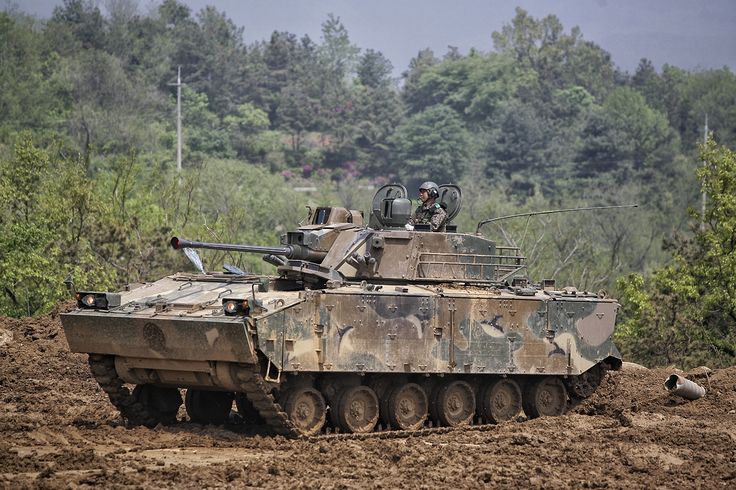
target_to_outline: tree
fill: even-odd
[[[22,129],[33,129],[38,131],[55,127],[65,112],[65,103],[56,92],[55,67],[45,62],[43,51],[43,37],[36,30],[35,22],[29,17],[19,16],[14,18],[4,12],[0,12],[0,95],[0,141],[8,141],[13,133]]]
[[[238,27],[223,13],[210,6],[203,8],[193,19],[189,14],[188,7],[170,1],[161,5],[159,10],[169,42],[173,45],[170,49],[169,70],[159,82],[162,89],[169,82],[177,66],[181,66],[187,83],[196,91],[207,95],[212,111],[221,117],[233,112],[252,89],[252,77],[246,76],[246,49],[243,39],[243,29]]]
[[[136,0],[106,0],[106,6],[109,14],[108,19],[108,32],[106,49],[111,53],[124,60],[126,65],[131,64],[132,60],[128,58],[132,53],[130,46],[135,42],[133,38],[133,29],[131,29],[131,23],[139,19]]]
[[[63,283],[67,278],[77,283],[91,282],[111,286],[113,276],[101,265],[87,239],[87,221],[95,221],[93,211],[96,206],[90,181],[86,178],[81,160],[55,157],[35,145],[29,132],[18,135],[12,159],[0,161],[0,314],[13,316],[30,315],[47,312],[63,297],[69,297]]]
[[[298,40],[294,34],[274,31],[268,42],[257,48],[261,51],[264,65],[264,71],[259,79],[259,93],[263,94],[262,102],[267,108],[270,120],[275,123],[277,119],[276,115],[281,99],[279,95],[291,78],[299,58]]]
[[[281,176],[271,174],[265,169],[230,160],[210,160],[202,169],[198,184],[193,192],[192,199],[195,204],[193,222],[184,230],[195,240],[274,246],[278,244],[280,234],[297,227],[298,223],[305,216],[303,198],[285,184]],[[224,260],[245,270],[260,273],[273,273],[273,267],[265,263],[259,254],[242,254],[217,251],[202,251],[202,257],[209,270],[218,270]]]
[[[372,88],[376,88],[383,85],[387,85],[391,83],[391,75],[393,67],[390,61],[380,52],[369,49],[361,56],[357,69],[357,78],[359,83],[364,86]]]
[[[462,177],[470,155],[470,137],[462,121],[454,111],[447,106],[436,105],[414,115],[396,129],[395,135],[392,139],[395,149],[396,160],[403,163],[399,173],[405,182],[431,179],[440,183],[458,182]]]
[[[736,76],[728,67],[715,70],[710,70],[690,75],[686,91],[686,98],[692,103],[686,132],[682,136],[684,141],[691,145],[695,142],[702,141],[702,128],[707,114],[709,126],[715,137],[721,144],[730,145],[736,145]]]
[[[398,94],[395,89],[387,84],[381,84],[375,87],[357,85],[354,89],[355,103],[352,120],[354,137],[350,144],[355,150],[354,158],[360,163],[359,167],[363,175],[373,177],[395,175],[395,162],[391,161],[391,148],[390,139],[403,119],[403,108]]]
[[[64,0],[63,5],[55,7],[48,28],[53,33],[58,36],[57,40],[63,40],[67,42],[54,44],[56,49],[65,49],[65,54],[69,54],[82,49],[103,49],[105,44],[106,30],[106,23],[98,7],[91,0]]]
[[[707,115],[710,128],[720,143],[728,145],[736,144],[736,94],[736,75],[727,68],[690,73],[677,67],[665,65],[660,76],[653,73],[650,66],[640,64],[640,68],[632,81],[634,87],[646,97],[650,106],[658,109],[667,115],[670,126],[678,132],[684,148],[690,152],[702,139],[703,126]]]
[[[182,91],[182,117],[185,128],[184,138],[186,143],[186,148],[189,158],[199,161],[203,160],[205,156],[211,156],[226,157],[232,154],[232,150],[228,136],[219,118],[210,108],[208,97],[203,93],[198,93],[185,86]]]
[[[417,85],[423,74],[431,67],[440,62],[431,49],[426,48],[419,51],[417,55],[409,61],[409,69],[402,73],[402,77],[404,81],[402,93],[402,98],[407,102],[410,107],[417,108],[412,112],[418,112],[432,104],[431,102],[423,100],[422,95],[417,93],[418,89]]]
[[[256,153],[260,150],[255,143],[259,134],[264,131],[268,130],[270,123],[266,112],[249,103],[239,105],[236,114],[232,115],[226,116],[223,122],[229,129],[231,136],[232,146],[237,152],[239,156],[247,156],[254,157]]]
[[[679,145],[679,139],[669,126],[665,117],[660,113],[650,108],[642,96],[631,88],[623,87],[612,92],[603,105],[593,114],[582,134],[583,146],[578,157],[580,162],[579,175],[585,177],[604,174],[614,175],[621,183],[633,178],[642,179],[647,182],[669,180],[675,173],[672,164]]]
[[[706,364],[717,367],[733,365],[736,360],[736,281],[736,217],[736,152],[714,143],[712,139],[701,150],[701,156],[707,164],[696,172],[708,197],[708,203],[702,223],[698,212],[692,212],[692,238],[676,236],[671,245],[673,260],[671,264],[656,269],[648,279],[636,273],[618,281],[622,292],[623,319],[617,333],[624,355],[631,355],[634,360],[659,365],[675,363],[685,368]]]
[[[86,50],[73,57],[65,58],[62,69],[64,83],[67,89],[64,95],[68,98],[73,111],[67,121],[69,131],[77,140],[88,166],[94,152],[125,152],[134,147],[139,148],[158,149],[159,143],[145,123],[152,123],[166,106],[164,97],[148,86],[139,83],[124,70],[120,59],[106,52],[99,50]]]
[[[631,86],[639,92],[646,100],[649,106],[665,114],[667,113],[667,107],[664,100],[663,93],[665,89],[663,79],[657,72],[651,61],[643,57],[639,63],[635,72],[631,79]]]
[[[183,3],[180,3],[176,0],[164,0],[158,9],[158,12],[161,20],[167,27],[174,27],[191,20],[191,9]]]
[[[538,84],[535,90],[528,94],[533,98],[539,98],[543,101],[549,101],[555,89],[571,85],[579,85],[598,98],[604,97],[613,86],[614,70],[609,54],[593,43],[584,41],[579,28],[575,26],[567,35],[557,16],[549,15],[540,20],[534,19],[524,10],[517,6],[516,15],[510,24],[503,27],[501,31],[492,33],[495,49],[499,52],[511,55],[522,68],[533,70],[537,75]]]
[[[359,48],[351,43],[349,37],[347,30],[341,22],[339,17],[329,14],[327,19],[322,25],[322,43],[319,48],[320,60],[323,66],[326,70],[326,78],[334,83],[341,83],[353,75],[360,50]]]
[[[354,100],[349,88],[348,82],[354,77],[360,49],[351,43],[346,29],[339,18],[330,14],[327,19],[322,25],[322,42],[318,48],[317,57],[319,68],[319,73],[314,73],[312,79],[318,82],[321,109],[320,114],[320,130],[331,134],[335,139],[338,146],[342,146],[353,137],[351,121],[354,104]]]
[[[487,135],[484,154],[487,163],[486,172],[493,179],[502,178],[509,182],[513,192],[523,195],[532,194],[536,186],[541,182],[552,183],[554,164],[550,164],[545,156],[546,145],[549,140],[550,128],[539,114],[535,106],[514,99],[501,106],[499,114]]]

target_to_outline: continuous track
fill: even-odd
[[[136,398],[124,384],[126,384],[118,375],[115,369],[113,356],[106,356],[94,354],[89,354],[89,360],[90,370],[98,383],[108,396],[113,405],[117,408],[128,422],[134,425],[143,425],[152,427],[160,423],[174,422],[172,420],[161,420],[161,416]]]
[[[289,420],[287,415],[276,401],[263,377],[259,373],[257,365],[250,365],[240,364],[236,374],[237,379],[240,384],[241,392],[245,394],[247,398],[258,412],[260,416],[273,431],[278,434],[290,437],[300,437],[301,435]]]
[[[306,436],[298,431],[288,418],[286,413],[271,393],[271,388],[260,373],[258,365],[240,364],[236,370],[236,376],[240,389],[271,431],[282,436],[314,441],[323,440],[352,440],[402,438],[416,437],[448,433],[456,431],[492,431],[496,425],[485,423],[455,427],[425,427],[414,430],[394,430],[382,427],[372,433],[344,433],[330,432],[325,428],[320,435]],[[139,399],[125,385],[125,381],[118,376],[115,369],[113,356],[90,354],[89,361],[91,372],[112,403],[130,424],[153,427],[160,423],[167,424],[175,422],[175,414],[162,413]],[[606,366],[602,366],[593,379],[581,378],[576,381],[585,383],[585,396],[576,395],[574,390],[570,390],[570,399],[568,403],[568,409],[577,404],[595,389],[605,374]]]

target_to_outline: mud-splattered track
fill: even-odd
[[[0,319],[0,488],[93,486],[154,488],[159,487],[199,488],[204,487],[408,488],[435,487],[548,487],[629,488],[675,487],[736,488],[736,367],[717,371],[695,379],[709,390],[705,398],[690,403],[667,395],[661,386],[672,370],[628,370],[610,374],[592,397],[566,416],[507,423],[489,428],[468,428],[401,437],[358,439],[324,436],[301,441],[266,435],[242,426],[222,427],[202,426],[184,421],[171,426],[124,428],[118,414],[90,374],[86,355],[69,354],[58,320],[54,315],[36,319]],[[179,420],[187,419],[182,409]]]

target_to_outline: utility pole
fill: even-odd
[[[181,173],[182,167],[182,136],[181,113],[181,66],[178,66],[177,79],[177,84],[168,84],[171,86],[177,86],[177,171]]]
[[[706,193],[704,189],[701,196],[701,222],[700,226],[701,232],[705,230],[705,224],[706,202]],[[704,134],[704,138],[703,145],[707,144],[708,130],[708,116],[706,112],[705,117]],[[703,166],[705,166],[707,162],[703,161]]]

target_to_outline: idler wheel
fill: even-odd
[[[313,388],[309,387],[297,388],[287,394],[283,407],[288,417],[295,429],[303,435],[309,436],[318,434],[324,425],[326,418],[326,406],[325,401],[320,392]]]
[[[518,383],[513,380],[506,378],[502,378],[491,384],[484,391],[481,400],[481,415],[487,420],[494,423],[501,423],[512,419],[522,410],[522,393]]]
[[[428,402],[427,397],[423,389],[417,383],[408,383],[395,388],[390,394],[387,405],[388,415],[392,428],[404,430],[415,430],[422,427],[428,415]]]
[[[160,387],[148,384],[137,385],[133,390],[132,396],[135,401],[138,402],[144,411],[148,421],[144,422],[145,425],[156,425],[148,423],[152,418],[157,423],[170,424],[175,422],[177,413],[182,401],[179,390],[175,388],[168,388]]]
[[[227,421],[232,407],[234,395],[230,392],[214,391],[210,391],[191,388],[187,390],[185,398],[185,406],[188,414],[192,422],[203,424],[222,425]]]
[[[557,377],[545,377],[540,380],[528,386],[525,391],[522,403],[524,411],[529,418],[535,418],[543,416],[556,416],[561,415],[565,412],[567,405],[567,391],[561,379]]]
[[[471,423],[475,410],[475,396],[472,388],[467,382],[458,380],[442,385],[437,389],[433,398],[433,413],[436,419],[441,425],[453,427]]]
[[[337,419],[340,429],[346,432],[357,433],[365,433],[372,432],[379,418],[379,402],[374,390],[367,386],[361,385],[346,388],[339,394],[338,405]]]

